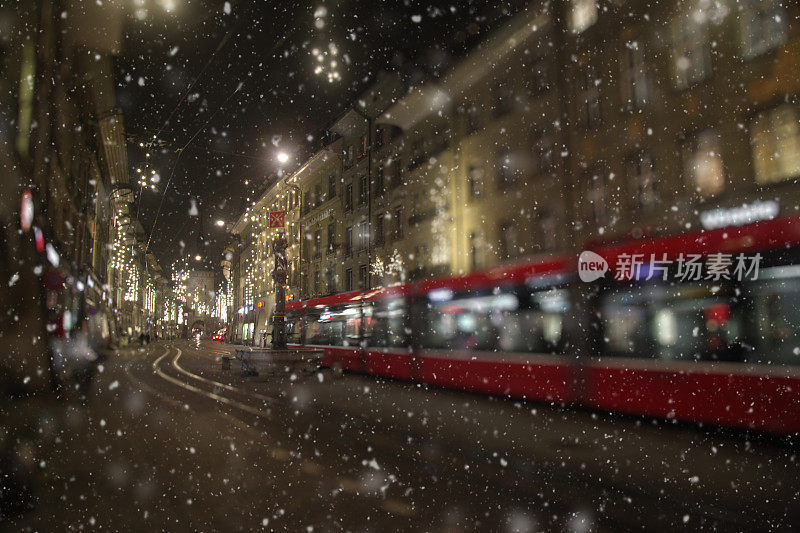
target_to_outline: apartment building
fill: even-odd
[[[272,330],[272,317],[275,306],[274,282],[272,275],[275,265],[272,245],[280,232],[284,235],[288,243],[287,256],[288,265],[286,294],[288,298],[299,298],[300,265],[299,254],[301,246],[300,223],[300,194],[295,186],[289,186],[284,178],[272,175],[265,180],[261,192],[255,197],[231,229],[231,233],[236,236],[237,244],[227,249],[223,267],[227,267],[231,276],[230,283],[234,289],[232,321],[232,340],[262,346],[269,342],[268,337]],[[285,223],[284,227],[270,227],[270,213],[283,211]]]
[[[320,149],[289,177],[286,183],[297,188],[301,199],[301,207],[298,230],[300,234],[301,260],[299,264],[300,290],[299,298],[308,298],[337,293],[344,289],[344,274],[343,261],[346,251],[343,245],[345,237],[344,223],[345,187],[342,178],[342,170],[341,143],[337,141]]]
[[[719,219],[722,225],[727,215],[745,215],[755,201],[772,213],[796,211],[800,194],[796,178],[800,175],[800,79],[795,75],[800,61],[800,9],[781,1],[747,1],[734,3],[662,2],[650,6],[632,2],[605,11],[605,5],[586,1],[572,2],[572,12],[566,18],[565,45],[565,78],[570,154],[567,171],[577,238],[583,240],[677,232],[704,226],[703,220]]]
[[[578,252],[590,243],[724,226],[800,210],[800,82],[800,7],[775,1],[720,3],[693,1],[654,3],[573,1],[534,2],[441,71],[406,87],[408,77],[384,75],[329,127],[336,140],[310,158],[296,175],[303,199],[302,299],[396,282],[462,273],[543,254]]]

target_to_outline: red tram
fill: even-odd
[[[591,249],[612,265],[629,257],[657,257],[663,269],[657,275],[640,268],[628,276],[607,275],[592,284],[579,281],[575,257],[551,257],[503,266],[461,277],[445,278],[290,303],[287,314],[290,343],[323,348],[323,364],[379,376],[508,397],[565,404],[608,411],[786,434],[800,433],[800,217],[786,217],[733,228],[704,231],[595,247]],[[706,262],[721,255],[758,254],[757,274],[744,279],[721,275],[678,281],[668,276],[685,253]]]

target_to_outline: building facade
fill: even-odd
[[[294,175],[302,197],[301,298],[305,298],[442,275],[455,275],[544,254],[577,253],[591,243],[707,229],[796,212],[800,207],[800,79],[800,7],[776,1],[727,3],[692,0],[651,5],[620,1],[567,0],[532,3],[462,56],[452,59],[432,76],[383,76],[329,127],[336,140],[309,158]]]
[[[274,281],[272,275],[275,265],[273,243],[280,232],[288,242],[287,255],[288,268],[286,294],[287,298],[297,298],[299,294],[301,234],[300,225],[301,195],[296,185],[288,185],[286,179],[274,175],[267,178],[261,192],[251,200],[250,204],[231,229],[237,243],[226,250],[223,268],[228,268],[231,274],[230,282],[234,289],[232,300],[234,311],[229,317],[230,338],[233,342],[263,346],[270,342],[268,338],[272,331],[272,321],[275,305]],[[282,213],[283,227],[272,223],[270,213]]]

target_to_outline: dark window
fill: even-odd
[[[336,247],[335,238],[335,225],[332,223],[328,224],[327,231],[327,251],[329,254],[334,252]]]
[[[368,242],[368,221],[362,221],[357,225],[356,248],[357,251],[363,250],[367,248]]]
[[[471,270],[474,271],[483,267],[483,253],[481,243],[481,237],[472,231],[469,236],[471,266]]]
[[[344,207],[346,211],[352,210],[353,206],[353,184],[347,184],[345,191],[345,198]]]
[[[359,158],[363,158],[366,155],[368,146],[368,139],[366,134],[365,134],[361,136],[360,141],[360,147]]]
[[[654,160],[651,153],[645,150],[637,153],[628,159],[628,173],[631,184],[635,194],[636,208],[643,210],[651,210],[655,208],[657,204],[656,176]]]
[[[579,83],[580,91],[579,102],[582,112],[582,119],[584,127],[588,129],[596,128],[601,123],[601,111],[600,90],[601,80],[596,70],[593,65],[588,65],[581,69]]]
[[[359,270],[359,289],[363,290],[367,288],[367,265],[360,265]]]
[[[473,104],[466,108],[466,126],[467,134],[473,133],[481,128],[481,110],[478,106]]]
[[[367,177],[368,176],[364,175],[360,177],[359,184],[359,204],[362,205],[366,203],[367,199],[368,188],[367,181]]]
[[[409,164],[409,169],[415,168],[421,164],[425,160],[424,139],[416,139],[413,144],[411,158]]]
[[[584,188],[585,190],[583,199],[585,216],[586,220],[596,226],[604,226],[607,220],[608,213],[606,206],[606,192],[605,179],[602,171],[596,168],[588,170],[584,173]]]
[[[335,273],[335,269],[330,265],[326,270],[326,274],[327,294],[333,294],[336,292]]]
[[[348,255],[352,254],[353,248],[353,228],[347,226],[345,236],[345,254]]]
[[[508,80],[502,80],[497,82],[493,89],[494,107],[494,115],[497,117],[507,114],[512,110],[513,104],[513,97]]]
[[[381,214],[376,218],[375,223],[375,241],[378,246],[384,243],[384,225],[385,215]]]
[[[482,167],[472,165],[468,168],[468,179],[470,195],[473,199],[482,196],[484,188],[484,171]]]
[[[538,175],[550,171],[552,167],[553,159],[553,143],[552,139],[546,131],[542,130],[534,130],[533,135],[532,163],[531,165],[533,174]]]
[[[375,130],[375,145],[376,149],[379,149],[383,147],[384,141],[384,131],[382,128],[378,127]]]
[[[643,46],[639,41],[631,41],[626,43],[623,51],[622,66],[622,97],[628,108],[634,110],[642,109],[650,102],[651,98],[650,94],[651,90],[647,67],[644,59]]]
[[[324,201],[324,197],[322,193],[322,184],[318,183],[315,187],[314,194],[314,204],[315,206],[319,206]]]
[[[375,179],[375,192],[376,196],[381,196],[385,191],[385,166],[383,163],[379,163]]]
[[[508,221],[501,224],[499,230],[499,252],[501,260],[507,260],[517,256],[518,255],[517,232],[516,223],[512,221]]]
[[[320,272],[315,270],[313,279],[314,293],[315,295],[319,295],[320,291]]]
[[[321,238],[321,230],[316,230],[314,234],[314,258],[318,258],[321,257],[321,251],[322,247]]]
[[[550,89],[550,80],[549,63],[547,57],[539,57],[534,63],[532,68],[533,82],[533,90],[534,94],[539,94],[545,92]]]
[[[336,176],[331,174],[328,178],[328,199],[332,199],[335,197],[336,193]]]
[[[403,236],[402,213],[402,207],[396,207],[394,214],[394,239],[401,239]]]
[[[779,0],[745,0],[743,9],[740,15],[740,46],[743,57],[753,58],[781,45],[787,40],[789,18],[784,7]]]
[[[516,175],[513,157],[511,151],[507,149],[504,149],[497,153],[496,164],[497,182],[499,189],[506,189],[514,185],[516,181]]]
[[[541,208],[538,218],[538,223],[540,235],[540,249],[544,251],[556,249],[558,237],[558,219],[553,209],[549,208]]]
[[[672,67],[675,86],[679,89],[685,89],[706,79],[711,74],[711,44],[709,40],[709,16],[698,16],[697,10],[690,4],[685,4],[672,23],[673,30],[672,41]]]
[[[394,162],[394,170],[392,178],[391,188],[395,188],[403,184],[403,171],[402,160],[398,157]]]
[[[345,289],[348,293],[349,292],[353,290],[353,274],[352,269],[348,268],[345,272]]]

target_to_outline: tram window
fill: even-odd
[[[344,321],[341,306],[317,308],[308,311],[306,317],[306,340],[307,344],[333,346],[342,345],[344,338]]]
[[[742,339],[743,331],[743,309],[736,305],[734,288],[694,284],[670,287],[658,286],[636,287],[632,289],[619,291],[606,296],[601,305],[606,355],[673,360],[711,360],[742,361],[744,356]]]
[[[510,287],[479,294],[460,295],[450,298],[444,293],[431,293],[423,343],[427,348],[490,351],[556,353],[560,351],[563,345],[564,314],[569,310],[568,294],[565,289],[549,289],[531,292],[527,289]]]
[[[361,314],[359,304],[348,304],[340,309],[340,313],[343,329],[342,341],[340,344],[347,346],[358,347],[360,342]]]
[[[302,337],[302,331],[301,327],[302,325],[298,311],[290,311],[286,313],[286,324],[285,328],[286,330],[287,342],[293,344],[300,344]]]
[[[755,331],[754,340],[755,349],[748,362],[771,364],[800,365],[800,265],[789,265],[762,269],[758,280],[748,282],[746,288],[752,303],[752,318]]]
[[[376,301],[370,308],[364,309],[367,316],[367,327],[365,331],[368,340],[367,345],[377,347],[405,347],[409,346],[406,321],[407,309],[405,300],[401,298]]]
[[[504,311],[499,345],[501,351],[512,352],[559,353],[563,350],[565,314],[570,310],[570,304],[568,290],[561,288],[550,288],[530,292],[526,290],[520,294],[522,304],[516,311]]]

